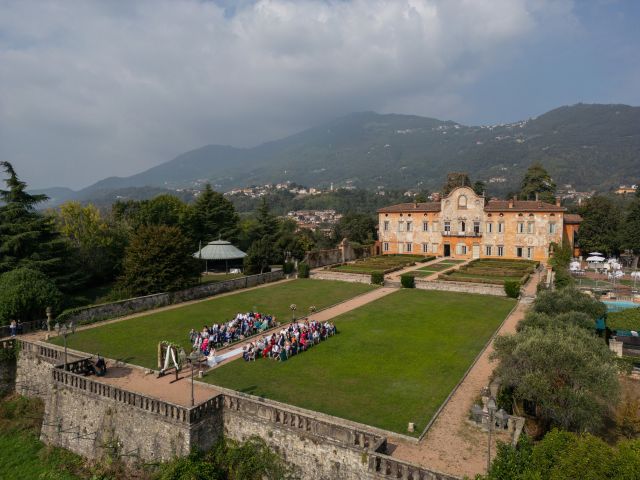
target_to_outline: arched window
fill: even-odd
[[[458,199],[458,208],[465,209],[467,208],[467,197],[464,195],[460,195]]]

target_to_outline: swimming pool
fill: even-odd
[[[602,301],[607,307],[607,311],[611,312],[615,312],[620,311],[631,308],[635,308],[640,307],[640,304],[628,301]]]

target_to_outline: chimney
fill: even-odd
[[[561,199],[558,197],[556,200],[555,205],[556,203],[556,206],[560,207],[561,205]]]
[[[535,194],[535,200],[538,201],[539,201],[539,194],[537,191]]]
[[[514,196],[514,197],[510,199],[508,204],[508,208],[511,209],[514,207],[515,199],[516,201],[516,196]]]

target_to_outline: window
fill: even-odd
[[[526,254],[526,258],[531,259],[532,259],[533,255],[533,253],[534,247],[527,247]]]
[[[486,256],[491,256],[492,254],[492,246],[490,245],[486,245],[485,248],[485,252]]]
[[[467,247],[466,245],[462,243],[458,243],[456,246],[456,253],[461,255],[465,255],[467,252]]]
[[[498,233],[504,233],[504,222],[498,222]]]
[[[517,227],[517,233],[524,233],[525,231],[525,227],[524,222],[518,222]]]
[[[383,225],[383,229],[384,231],[388,231],[389,229],[389,221],[385,220]]]
[[[412,243],[406,243],[406,252],[412,252]]]
[[[388,242],[384,242],[383,245],[383,251],[388,252],[389,250],[389,244]]]
[[[516,247],[516,255],[518,258],[522,258],[523,256],[523,248],[521,247]]]
[[[404,232],[405,228],[405,224],[404,221],[399,221],[398,226],[398,231],[400,232]]]
[[[407,232],[411,232],[412,230],[412,223],[411,221],[407,221],[406,224],[406,228]]]
[[[534,233],[534,226],[535,226],[534,222],[528,222],[527,225],[527,233],[532,234],[530,233]]]
[[[451,225],[449,221],[445,221],[444,224],[444,232],[446,233],[450,233],[451,229]]]
[[[466,209],[467,207],[467,197],[464,195],[460,195],[458,199],[458,208],[462,209]]]
[[[427,221],[423,221],[422,227],[422,231],[424,232],[428,232],[428,223]]]
[[[422,246],[422,253],[429,253],[429,244],[427,243],[423,243]]]
[[[549,234],[555,234],[556,232],[556,223],[554,222],[550,222],[549,225]]]
[[[480,222],[478,221],[474,221],[473,225],[473,229],[474,233],[479,234],[480,232]]]
[[[497,256],[501,257],[504,256],[504,246],[497,246]]]
[[[489,233],[493,233],[493,223],[491,222],[487,222],[486,225],[486,232]]]
[[[466,222],[462,221],[459,224],[459,231],[464,233],[466,230]]]

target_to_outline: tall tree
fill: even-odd
[[[8,323],[12,319],[27,321],[45,318],[46,307],[52,307],[55,312],[61,303],[62,295],[52,280],[40,271],[22,267],[3,273],[0,277],[0,325]]]
[[[522,180],[520,190],[519,197],[524,200],[535,200],[537,195],[539,200],[546,202],[555,202],[555,196],[556,186],[551,177],[542,164],[536,162],[529,167]]]
[[[447,195],[456,188],[461,187],[472,187],[471,181],[467,173],[461,172],[452,172],[447,175],[447,180],[443,188],[443,195],[446,196]]]
[[[126,251],[123,263],[123,273],[119,281],[120,287],[125,291],[133,295],[143,295],[186,288],[194,284],[199,276],[199,264],[193,257],[193,249],[191,243],[178,227],[173,227],[162,225],[149,225],[139,228],[131,239]]]
[[[271,212],[267,201],[263,198],[260,205],[257,210],[255,221],[249,234],[251,241],[251,245],[247,252],[247,257],[245,257],[245,268],[248,273],[261,273],[268,269],[270,265],[281,262],[283,258],[282,252],[277,247],[279,228],[279,224],[278,220]]]
[[[373,243],[375,240],[376,229],[377,223],[374,218],[366,214],[348,213],[339,220],[335,227],[335,237],[337,241],[341,241],[344,237],[351,241],[364,244],[369,243]]]
[[[99,283],[113,280],[120,270],[127,239],[125,230],[117,223],[102,215],[98,209],[92,204],[84,206],[75,201],[63,203],[54,215],[59,230],[77,250],[81,261],[90,277],[92,282]]]
[[[213,190],[208,182],[203,190],[200,194],[192,207],[192,216],[194,236],[198,240],[205,242],[217,239],[222,239],[234,243],[238,240],[239,230],[239,218],[232,203],[220,193]]]
[[[479,180],[475,182],[474,183],[472,188],[476,194],[477,195],[483,195],[485,194],[486,186],[485,182]]]
[[[640,257],[640,198],[635,198],[629,208],[622,229],[622,233],[621,244],[622,248],[629,249],[634,255],[633,267],[636,268]]]
[[[0,162],[1,166],[9,177],[5,179],[7,190],[0,190],[0,200],[3,204],[0,208],[0,273],[21,267],[25,267],[41,271],[55,281],[59,288],[70,290],[77,286],[78,276],[73,270],[69,246],[65,239],[56,231],[53,219],[38,212],[35,207],[47,199],[46,195],[32,195],[26,192],[26,183],[19,179],[12,165],[8,162]]]
[[[617,253],[620,246],[620,240],[619,221],[621,214],[615,203],[608,198],[603,196],[595,196],[590,198],[580,212],[583,219],[579,231],[581,247],[584,253],[595,251],[611,254]]]

